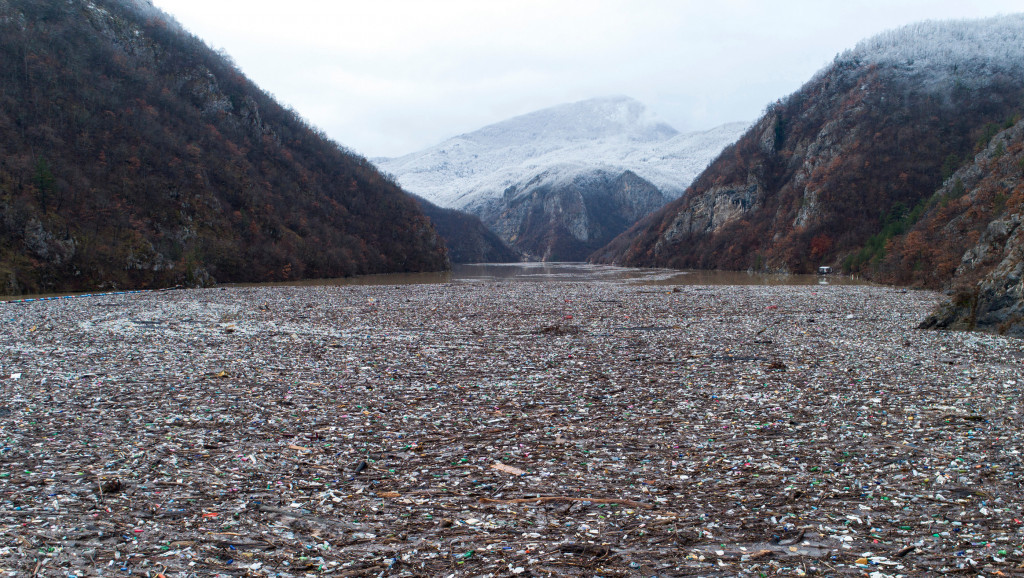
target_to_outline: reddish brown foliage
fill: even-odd
[[[397,271],[436,270],[446,266],[445,249],[415,203],[367,161],[344,150],[249,82],[233,65],[188,34],[166,24],[140,18],[127,3],[97,0],[98,11],[82,1],[19,0],[0,4],[0,292],[91,289],[99,286],[142,287],[211,281],[259,281]]]
[[[941,185],[943,164],[950,158],[965,158],[971,153],[980,130],[988,123],[1005,120],[1024,99],[1024,80],[994,76],[984,90],[963,91],[953,87],[938,94],[885,68],[841,62],[785,100],[772,105],[761,120],[734,145],[726,149],[691,186],[684,196],[633,228],[593,255],[592,260],[633,265],[733,269],[781,269],[806,273],[823,264],[839,265],[862,250],[874,236],[877,249],[872,260],[857,266],[865,270],[876,267],[886,244],[877,240],[879,233],[929,196]],[[756,185],[755,200],[741,216],[714,229],[701,229],[667,238],[678,216],[690,212],[707,221],[701,208],[722,191],[739,194]],[[932,256],[913,247],[925,268],[945,272],[953,261],[941,250]]]

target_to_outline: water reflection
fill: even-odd
[[[498,282],[621,282],[644,285],[815,285],[822,284],[845,285],[865,285],[865,281],[837,275],[822,276],[814,275],[786,275],[723,271],[684,271],[665,269],[642,269],[568,262],[530,262],[524,263],[456,264],[451,272],[388,274],[324,280],[312,280],[288,283],[292,286],[355,285],[391,285]]]

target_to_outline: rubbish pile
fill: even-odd
[[[914,330],[937,300],[937,294],[864,286],[645,286],[622,283],[479,283],[445,285],[207,289],[0,304],[0,576],[630,576],[1014,574],[1024,561],[1024,467],[1021,462],[1024,342],[991,335]]]

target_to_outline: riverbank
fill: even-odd
[[[0,305],[0,526],[0,569],[11,575],[127,575],[395,575],[730,575],[750,573],[925,574],[954,570],[1008,571],[1022,563],[1021,402],[1024,342],[999,336],[914,330],[940,299],[937,294],[867,286],[640,286],[617,282],[560,283],[468,282],[415,286],[271,287],[189,290]]]

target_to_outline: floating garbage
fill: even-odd
[[[108,294],[79,299],[23,301],[0,309],[0,575],[494,576],[863,575],[1014,574],[1023,562],[1022,405],[1024,342],[999,336],[914,330],[940,298],[933,293],[864,286],[643,286],[611,282],[469,283],[418,286],[258,287]]]

